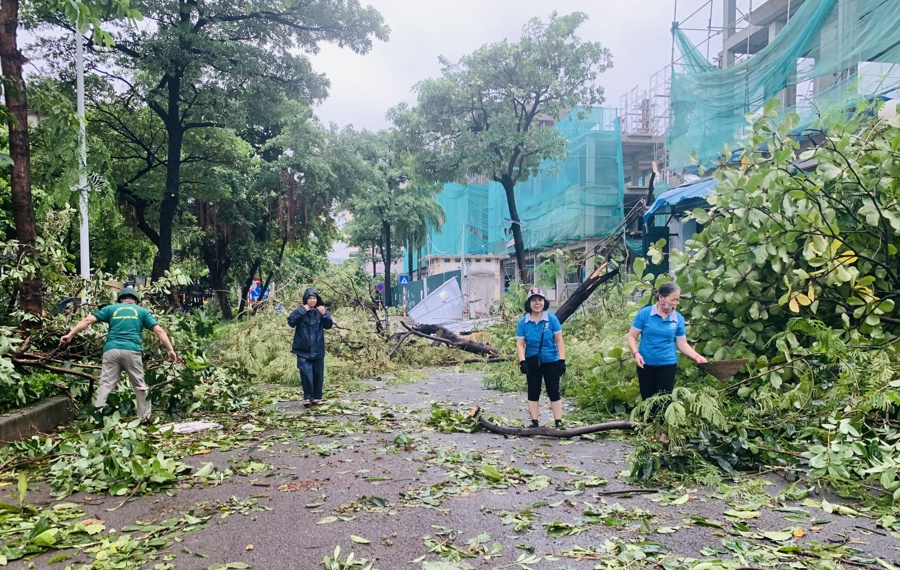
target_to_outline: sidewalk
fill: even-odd
[[[69,423],[75,416],[75,412],[67,396],[56,396],[7,414],[0,415],[0,445],[7,444],[29,438],[38,434],[55,432],[59,426]]]

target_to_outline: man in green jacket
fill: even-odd
[[[142,425],[150,425],[151,404],[147,397],[148,387],[144,380],[144,373],[142,359],[142,331],[149,328],[167,348],[169,362],[176,363],[178,358],[166,332],[157,322],[150,311],[140,306],[140,295],[134,288],[126,287],[118,295],[115,304],[109,305],[84,318],[60,339],[60,346],[67,344],[79,333],[92,324],[99,322],[109,323],[109,331],[103,350],[102,366],[99,386],[94,404],[96,408],[104,408],[109,395],[115,388],[122,371],[126,372],[131,380],[137,403],[137,412]]]

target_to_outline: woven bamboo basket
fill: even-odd
[[[703,370],[720,380],[728,380],[744,366],[748,361],[748,359],[733,359],[731,360],[722,360],[698,364]]]

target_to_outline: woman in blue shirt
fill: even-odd
[[[528,409],[532,427],[538,427],[539,401],[542,384],[545,384],[556,427],[561,427],[562,417],[562,403],[559,389],[560,377],[566,372],[565,357],[565,350],[560,323],[556,316],[548,313],[549,303],[543,291],[536,287],[529,290],[524,306],[526,314],[518,321],[516,335],[516,347],[522,373],[526,375],[528,391]]]
[[[708,361],[687,343],[684,317],[675,310],[680,300],[680,288],[673,282],[665,282],[658,289],[658,302],[639,310],[627,337],[627,343],[636,363],[639,382],[642,399],[647,399],[656,394],[671,392],[674,387],[677,358],[677,349],[698,363],[704,363]],[[669,439],[663,434],[659,437],[665,444]]]

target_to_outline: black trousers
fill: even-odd
[[[542,384],[545,384],[548,397],[551,402],[555,402],[561,399],[559,387],[561,375],[561,367],[558,362],[543,363],[541,367],[536,370],[530,370],[526,376],[529,401],[538,401],[540,398]]]
[[[661,393],[670,393],[674,387],[675,382],[676,364],[661,366],[646,365],[642,368],[638,367],[637,372],[642,400],[647,399],[654,395]]]
[[[313,359],[297,356],[297,364],[301,378],[301,384],[304,394],[304,399],[312,399],[321,400],[323,396],[324,376],[324,358]]]

